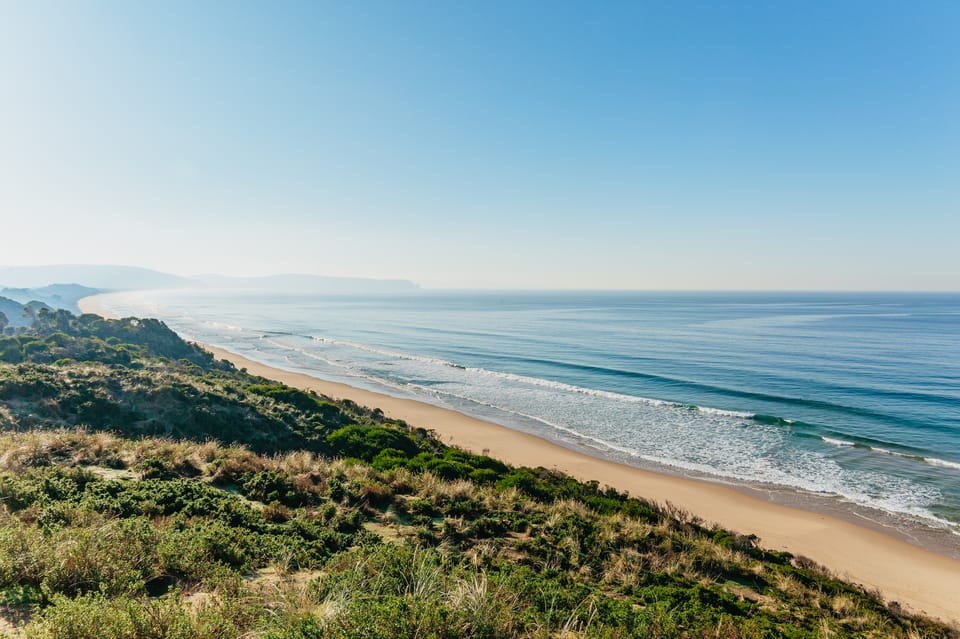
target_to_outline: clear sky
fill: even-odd
[[[671,289],[835,289],[960,290],[960,3],[953,1],[560,2],[556,1],[118,2],[0,0],[0,264],[123,263],[183,274],[214,272],[245,275],[289,272],[407,278],[428,286]]]

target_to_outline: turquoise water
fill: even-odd
[[[301,296],[231,291],[187,290],[123,294],[103,300],[106,307],[121,313],[158,316],[187,337],[218,345],[265,363],[457,409],[621,461],[738,483],[789,489],[948,530],[960,531],[960,294],[805,294],[432,292],[393,297]]]

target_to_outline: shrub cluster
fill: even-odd
[[[488,457],[447,447],[423,430],[384,418],[381,412],[297,390],[238,371],[183,342],[157,321],[117,320],[43,312],[31,330],[1,340],[0,397],[0,616],[10,614],[26,637],[264,637],[283,639],[322,637],[903,637],[957,637],[956,630],[909,614],[833,576],[809,560],[762,549],[755,539],[706,525],[687,514],[541,468],[514,468]]]

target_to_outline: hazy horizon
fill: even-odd
[[[243,277],[289,273],[410,280],[426,288],[751,291],[960,291],[960,38],[960,4],[939,1],[917,5],[762,3],[456,3],[208,4],[47,1],[0,4],[0,198],[1,262],[12,265],[129,264],[183,276],[212,273]]]
[[[285,291],[294,291],[292,281],[302,278],[315,278],[346,282],[353,280],[360,282],[409,284],[415,288],[403,286],[387,291],[393,293],[442,292],[541,293],[561,292],[578,293],[604,293],[753,294],[877,294],[959,294],[959,290],[941,289],[919,289],[913,290],[891,289],[808,289],[804,288],[752,289],[721,288],[711,289],[683,288],[605,288],[601,287],[583,288],[546,287],[446,286],[423,285],[416,281],[403,278],[380,278],[345,275],[333,276],[315,273],[264,273],[246,276],[232,276],[219,273],[175,273],[149,269],[135,265],[91,264],[21,265],[0,264],[0,291],[5,287],[27,289],[43,288],[53,285],[75,285],[98,287],[109,293],[142,290],[177,288],[173,286],[148,285],[142,286],[107,286],[91,284],[89,278],[66,275],[53,277],[32,274],[25,280],[21,277],[6,278],[3,271],[7,269],[81,269],[89,267],[98,268],[143,269],[151,274],[168,275],[190,281],[189,289],[195,286],[214,289],[218,288],[216,280],[225,279],[237,280],[229,288],[243,288],[239,284],[252,280],[282,280],[289,277],[292,282],[285,282]]]

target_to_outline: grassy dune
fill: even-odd
[[[800,557],[764,550],[757,540],[708,526],[685,513],[543,469],[518,468],[445,446],[425,431],[384,418],[381,412],[293,389],[239,371],[180,339],[158,322],[45,312],[32,332],[0,339],[0,634],[33,637],[266,637],[270,638],[369,637],[957,637],[956,630],[910,615]]]

